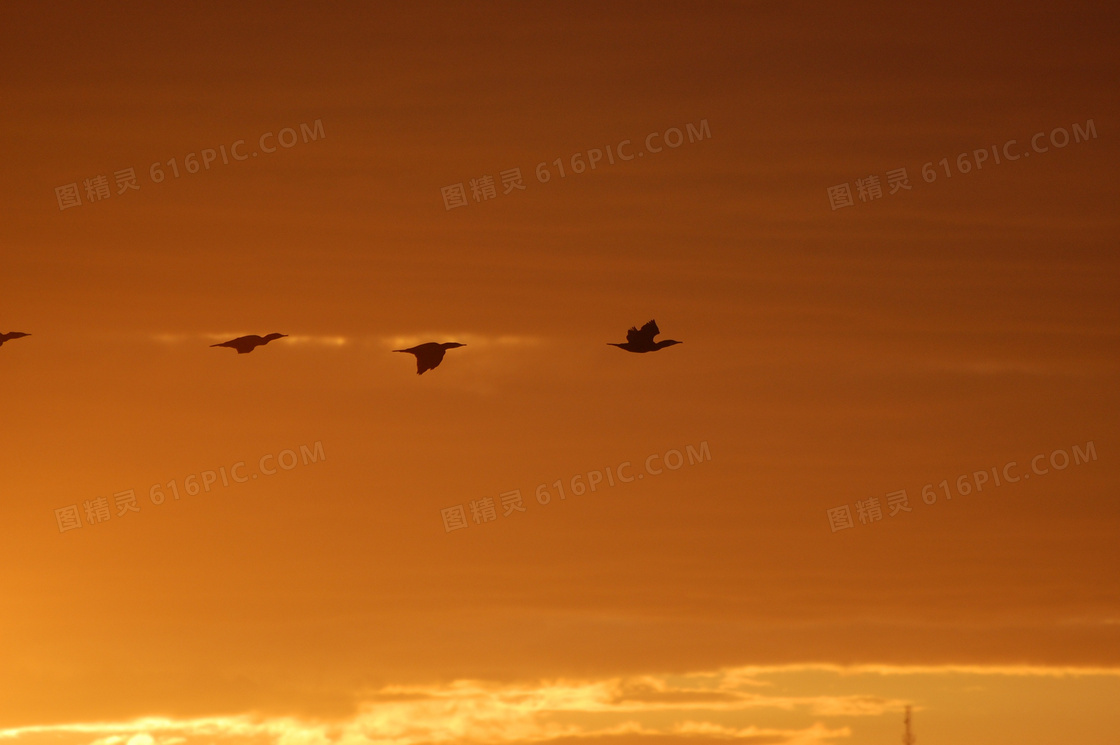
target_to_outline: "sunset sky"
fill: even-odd
[[[1120,157],[1120,13],[1113,3],[730,3],[90,4],[7,2],[0,27],[0,331],[30,333],[1,345],[0,521],[0,745],[870,745],[899,742],[907,705],[919,745],[1115,745],[1120,727]],[[680,345],[639,356],[608,346],[650,319]],[[423,376],[399,349],[429,341],[465,343]],[[269,331],[289,334],[245,356],[209,344]]]

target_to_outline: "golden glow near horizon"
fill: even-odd
[[[74,723],[0,730],[0,739],[23,745],[52,741],[67,734],[86,736],[99,745],[123,743],[189,743],[216,737],[225,742],[346,743],[541,742],[556,740],[643,737],[755,741],[762,738],[805,745],[849,740],[854,721],[874,719],[876,729],[887,729],[912,700],[892,697],[887,691],[903,689],[922,692],[932,704],[948,697],[945,688],[966,691],[974,706],[987,707],[993,716],[1014,715],[1017,707],[1041,705],[1061,687],[1056,682],[1067,677],[1085,685],[1103,699],[1120,693],[1120,670],[1066,669],[1028,667],[934,667],[800,665],[765,668],[729,669],[678,676],[641,676],[590,681],[559,680],[531,685],[462,680],[443,686],[390,686],[361,694],[353,714],[331,721],[249,714],[185,719],[148,716],[125,722]],[[917,706],[915,716],[928,734],[953,741],[969,736],[952,718],[937,715],[936,707]],[[1120,721],[1120,714],[1101,712],[1103,719],[1093,724],[1062,716],[1041,729],[1045,737],[1055,733],[1074,741],[1096,727]],[[1007,736],[1026,741],[1040,733],[1010,720],[1003,730]],[[819,693],[841,679],[854,694]],[[791,688],[814,693],[796,695]]]
[[[1102,1],[1069,6],[723,3],[454,3],[107,7],[70,2],[9,4],[0,32],[0,127],[7,137],[0,192],[0,334],[0,378],[5,390],[0,441],[0,745],[507,745],[598,740],[615,745],[898,745],[907,706],[918,745],[1114,745],[1120,726],[1120,512],[1120,284],[1116,9]],[[672,346],[636,354],[614,346],[652,319]],[[428,342],[463,343],[421,376],[409,348]],[[247,354],[211,344],[284,333]]]

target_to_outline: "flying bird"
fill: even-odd
[[[613,343],[607,343],[630,352],[643,353],[654,351],[673,345],[683,343],[676,340],[664,340],[657,342],[652,341],[660,332],[655,320],[651,320],[640,329],[632,326],[627,333],[627,342],[623,344]]]
[[[417,366],[417,375],[422,374],[426,371],[437,367],[443,359],[446,350],[466,346],[460,343],[443,343],[429,342],[408,349],[392,350],[396,352],[410,353],[416,356]]]
[[[0,346],[7,341],[14,339],[30,336],[30,334],[21,332],[11,332],[7,333],[0,333]]]
[[[253,351],[256,347],[264,345],[276,339],[286,337],[286,334],[276,333],[271,333],[264,337],[256,335],[251,335],[239,337],[219,344],[209,345],[212,347],[229,347],[237,350],[238,354],[245,354]]]

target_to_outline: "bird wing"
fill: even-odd
[[[445,351],[442,347],[435,345],[428,347],[413,352],[417,358],[417,374],[421,374],[428,370],[433,369],[439,365],[444,357]]]
[[[445,354],[445,350],[437,343],[433,343],[429,342],[406,349],[392,350],[396,352],[409,353],[415,355],[417,362],[417,374],[421,374],[426,371],[434,368],[438,366],[442,360]]]
[[[629,343],[643,344],[653,344],[653,338],[660,333],[655,320],[650,320],[640,330],[633,326],[627,333],[627,339]]]
[[[247,353],[255,349],[257,337],[251,335],[236,338],[219,344],[210,345],[213,347],[228,347],[237,350],[239,354]]]

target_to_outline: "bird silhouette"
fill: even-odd
[[[264,345],[275,339],[286,337],[286,334],[276,333],[271,333],[264,337],[256,335],[249,335],[240,337],[219,344],[209,345],[212,347],[229,347],[237,350],[238,354],[245,354],[251,352],[258,346]]]
[[[0,345],[3,345],[7,341],[14,339],[30,336],[30,334],[21,332],[10,332],[8,333],[0,333]]]
[[[676,340],[664,340],[657,342],[652,341],[660,332],[655,320],[651,320],[640,329],[632,326],[627,333],[627,342],[622,344],[616,343],[607,343],[630,352],[643,353],[654,351],[673,345],[683,343]]]
[[[411,348],[392,351],[408,353],[415,355],[417,363],[417,375],[422,374],[426,371],[437,367],[442,362],[446,350],[466,346],[460,343],[443,343],[429,342]]]

